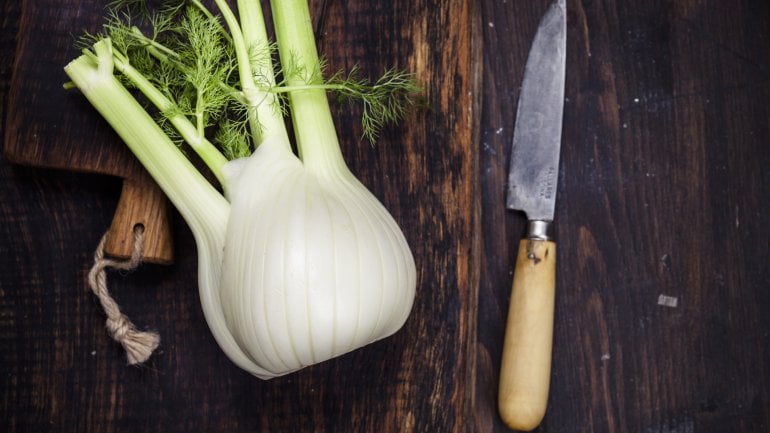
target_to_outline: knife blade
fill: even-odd
[[[507,208],[524,212],[528,220],[526,236],[520,241],[515,267],[501,363],[498,404],[501,417],[508,426],[517,430],[530,431],[537,427],[543,419],[547,404],[550,379],[555,285],[556,246],[552,235],[562,130],[566,60],[566,0],[556,0],[542,18],[532,44],[526,65],[518,105],[511,155],[507,197]]]

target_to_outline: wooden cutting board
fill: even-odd
[[[77,91],[64,90],[63,85],[68,79],[62,69],[77,53],[74,43],[79,30],[97,31],[104,13],[100,2],[66,2],[47,0],[39,1],[21,1],[21,17],[9,95],[7,125],[4,150],[7,160],[22,165],[103,174],[124,178],[122,192],[109,232],[105,249],[108,254],[118,257],[131,256],[134,242],[134,227],[141,224],[144,228],[144,261],[166,264],[173,260],[172,241],[167,215],[168,204],[162,192],[116,135]],[[87,227],[83,230],[104,231],[104,227]]]

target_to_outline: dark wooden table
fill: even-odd
[[[516,244],[524,228],[524,217],[504,209],[507,164],[520,82],[529,45],[549,0],[325,2],[319,44],[334,69],[359,63],[372,74],[390,65],[411,68],[424,83],[429,108],[415,113],[407,124],[387,131],[376,146],[358,143],[353,113],[340,113],[340,135],[349,165],[395,215],[413,248],[418,268],[418,293],[413,314],[400,333],[351,354],[266,383],[234,367],[215,345],[204,322],[197,297],[195,247],[181,218],[174,219],[175,262],[172,266],[146,265],[129,275],[109,274],[113,293],[129,316],[141,327],[156,329],[163,338],[159,352],[143,367],[126,367],[121,349],[105,336],[103,314],[84,282],[94,248],[110,222],[121,186],[117,178],[16,166],[0,158],[0,432],[505,432],[495,408],[496,384]],[[559,248],[553,373],[549,409],[539,431],[659,433],[768,432],[770,421],[770,151],[770,3],[758,0],[569,1],[565,123],[556,219]],[[37,23],[41,3],[30,0],[0,5],[0,105],[3,136],[78,144],[71,131],[95,127],[105,140],[117,140],[93,112],[90,124],[66,124],[89,110],[75,91],[61,96],[62,64],[76,54],[67,41],[68,33],[57,27],[58,10],[77,15],[85,1],[47,9]],[[48,114],[64,112],[65,124],[36,125],[18,101],[49,97]],[[50,36],[50,44],[33,48],[51,66],[50,70],[24,70],[30,27]],[[15,89],[16,82],[40,84]]]

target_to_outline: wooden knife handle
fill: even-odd
[[[113,257],[126,258],[131,256],[135,245],[134,228],[138,225],[143,225],[144,244],[142,256],[142,261],[160,264],[170,264],[173,260],[173,244],[169,221],[168,202],[163,192],[147,175],[146,177],[124,179],[122,190],[118,205],[105,242],[105,252]]]
[[[506,328],[501,365],[498,402],[501,418],[512,430],[531,431],[539,425],[545,413],[548,397],[551,367],[555,282],[556,243],[545,240],[524,239],[520,242],[516,264]]]

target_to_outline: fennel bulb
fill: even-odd
[[[231,184],[231,212],[226,236],[220,293],[225,319],[234,337],[250,356],[271,371],[290,371],[333,357],[394,333],[406,320],[414,296],[415,276],[414,262],[403,235],[391,216],[374,196],[345,168],[315,172],[304,167],[297,157],[275,142],[264,142],[245,163],[239,175]],[[270,187],[255,191],[251,187],[264,176],[272,179]]]
[[[153,23],[156,31],[178,17],[188,46],[172,46],[114,18],[107,26],[108,34],[94,37],[95,43],[64,68],[72,82],[111,125],[161,187],[189,225],[195,238],[199,257],[199,289],[204,315],[217,342],[233,363],[263,379],[279,376],[345,353],[395,333],[406,322],[415,296],[416,274],[414,260],[401,229],[380,202],[354,176],[343,161],[327,100],[327,89],[364,98],[370,127],[403,116],[402,93],[416,89],[408,76],[390,71],[372,87],[350,77],[338,82],[322,81],[306,0],[272,1],[272,7],[284,82],[276,83],[259,0],[238,1],[239,21],[223,0],[216,1],[229,33],[199,1],[191,1]],[[220,182],[224,195],[211,186],[174,144],[182,140],[197,153]],[[299,155],[294,155],[279,104],[287,93]],[[124,85],[138,89],[162,116],[155,121]],[[219,127],[219,149],[204,134],[214,125]],[[264,58],[255,55],[262,46]]]

